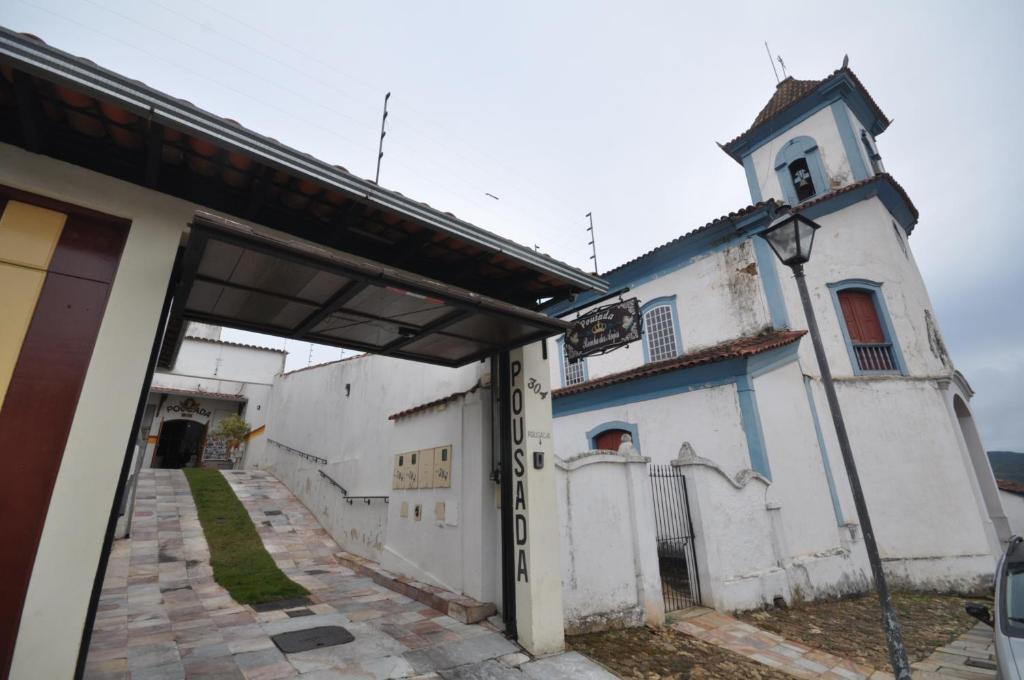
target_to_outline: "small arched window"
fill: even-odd
[[[623,436],[631,438],[631,433],[622,429],[613,428],[605,430],[594,437],[594,449],[616,451],[618,451],[620,446],[623,442]]]
[[[801,136],[788,141],[779,151],[775,160],[775,169],[786,200],[790,205],[795,205],[827,191],[829,186],[821,161],[819,149],[814,139],[806,136]]]
[[[681,346],[678,336],[678,322],[675,305],[675,296],[653,299],[642,306],[645,362],[654,362],[674,358],[680,354]]]

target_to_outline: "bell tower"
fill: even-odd
[[[773,199],[795,206],[885,172],[875,139],[890,123],[855,75],[844,58],[843,66],[822,80],[798,80],[790,76],[779,83],[773,95],[757,116],[749,129],[720,148],[744,167],[753,203]]]

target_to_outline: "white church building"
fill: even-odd
[[[655,464],[672,464],[686,475],[702,602],[726,610],[867,589],[870,575],[852,499],[794,278],[757,234],[767,227],[777,206],[787,203],[821,225],[805,272],[886,570],[896,587],[966,590],[989,583],[1000,545],[1010,534],[995,483],[969,412],[970,388],[949,357],[910,243],[919,215],[909,196],[884,167],[876,139],[891,123],[846,64],[823,80],[784,79],[750,128],[720,148],[743,167],[753,204],[716,219],[606,273],[610,295],[584,295],[549,312],[569,319],[615,297],[638,297],[643,315],[643,340],[622,350],[569,363],[562,338],[548,341],[551,369],[556,452],[566,458],[583,449],[617,448],[624,439]]]

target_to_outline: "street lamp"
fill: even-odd
[[[843,460],[847,473],[867,552],[882,610],[882,621],[892,667],[897,680],[911,680],[911,674],[900,625],[885,578],[873,530],[830,370],[823,346],[804,275],[803,265],[809,260],[815,232],[821,226],[797,212],[788,211],[775,219],[761,235],[781,261],[792,269],[796,280],[814,350],[833,420]]]

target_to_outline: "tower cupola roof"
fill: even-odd
[[[729,142],[720,145],[723,150],[741,164],[743,156],[786,127],[792,122],[842,97],[875,137],[885,130],[891,122],[883,113],[844,59],[844,65],[822,80],[799,80],[789,76],[778,84],[775,92],[753,121],[751,127]]]

